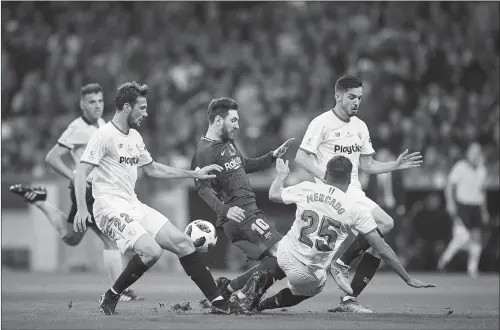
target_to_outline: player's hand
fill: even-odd
[[[226,217],[231,220],[239,223],[245,220],[245,211],[237,206],[232,206],[228,211]]]
[[[295,138],[290,138],[281,145],[280,147],[273,151],[273,157],[278,158],[284,155],[291,144]]]
[[[86,230],[86,228],[87,220],[92,223],[92,219],[87,209],[81,210],[83,211],[78,210],[75,216],[73,225],[75,233],[76,232],[82,232]]]
[[[423,163],[423,156],[419,153],[421,152],[416,152],[409,154],[408,153],[408,149],[407,149],[397,158],[396,162],[398,170],[399,169],[404,169],[420,167]]]
[[[286,177],[290,174],[290,170],[288,165],[289,163],[289,161],[288,160],[284,161],[280,158],[279,157],[276,161],[276,167],[277,171],[280,176]]]
[[[426,283],[416,279],[411,278],[405,283],[410,286],[416,288],[427,288],[436,287],[436,285],[431,283]]]
[[[217,178],[215,174],[210,174],[210,172],[216,171],[220,172],[223,168],[220,165],[214,164],[203,167],[204,168],[198,169],[200,168],[195,169],[194,174],[194,178],[197,179],[201,180]]]

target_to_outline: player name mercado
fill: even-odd
[[[330,195],[326,195],[319,193],[315,193],[307,196],[307,203],[316,202],[321,202],[326,204],[332,207],[336,210],[339,215],[343,214],[346,210],[343,208],[341,203],[336,201],[336,199],[331,197]]]

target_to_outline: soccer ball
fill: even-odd
[[[218,239],[215,227],[210,222],[203,220],[195,220],[186,227],[185,232],[191,239],[197,251],[202,252],[207,252],[214,247]]]

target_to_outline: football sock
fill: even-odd
[[[473,273],[477,272],[482,248],[480,243],[476,242],[470,242],[468,249],[468,272]]]
[[[257,265],[255,271],[268,271],[268,280],[264,287],[264,292],[277,281],[282,279],[286,277],[285,273],[282,271],[277,262],[277,258],[272,256],[270,257],[266,257],[261,263]],[[253,280],[250,276],[250,280],[246,282],[245,286],[241,290],[245,295],[251,285]]]
[[[353,290],[353,295],[351,296],[357,297],[363,290],[374,276],[382,260],[374,256],[369,253],[364,253],[358,265],[355,273],[353,278],[351,282],[351,286]]]
[[[116,281],[122,272],[123,270],[122,256],[119,250],[109,250],[103,249],[103,258],[104,266],[112,284]]]
[[[469,236],[468,234],[462,235],[464,234],[460,234],[458,235],[454,235],[454,236],[448,245],[446,249],[440,258],[438,265],[438,268],[443,268],[452,260],[455,255],[469,240]]]
[[[264,299],[259,305],[259,309],[263,310],[281,308],[294,306],[307,299],[311,297],[308,296],[294,295],[289,288],[285,288],[275,295],[271,297]]]
[[[242,289],[253,274],[259,265],[259,263],[248,270],[244,273],[233,279],[228,286],[228,290],[232,292],[234,292]]]
[[[190,254],[179,258],[179,260],[186,273],[191,279],[199,288],[208,300],[211,302],[219,296],[215,281],[211,273],[207,267],[203,263],[200,257],[200,253],[196,251]]]
[[[130,261],[116,281],[112,287],[112,291],[118,294],[120,294],[126,289],[138,280],[149,268],[148,266],[144,264],[140,257],[136,254]]]
[[[357,236],[344,252],[342,254],[339,259],[346,265],[350,265],[359,255],[367,250],[370,246],[369,242],[366,239],[364,235],[358,234]],[[385,237],[378,228],[377,230],[381,237]]]

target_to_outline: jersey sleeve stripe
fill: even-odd
[[[300,146],[299,149],[300,149],[307,153],[311,154],[311,153],[316,155],[318,153],[315,151],[311,151],[307,149],[302,146]]]
[[[152,160],[148,163],[140,166],[138,167],[143,167],[151,164],[155,161]]]
[[[100,165],[98,164],[97,164],[90,162],[82,160],[79,162],[82,163],[87,164],[98,167]]]
[[[57,141],[57,144],[61,146],[70,150],[72,150],[72,148],[64,144],[59,141]]]

